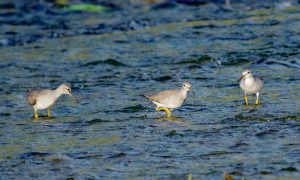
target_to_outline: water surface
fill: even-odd
[[[291,179],[299,179],[300,161],[299,144],[300,70],[299,34],[300,10],[298,5],[288,9],[280,10],[274,8],[244,11],[236,18],[163,23],[145,28],[91,35],[80,35],[58,38],[41,38],[35,42],[17,46],[7,46],[0,49],[1,64],[0,109],[0,171],[1,179],[38,178],[63,179],[67,178],[84,179],[187,179],[189,173],[196,179],[222,179],[224,173],[228,173],[237,179],[272,179],[276,178]],[[33,121],[33,111],[27,104],[25,99],[26,91],[37,87],[54,88],[64,82],[70,83],[75,96],[80,100],[76,103],[66,96],[61,97],[52,108],[53,119],[42,117],[37,121]],[[189,94],[188,99],[181,108],[174,110],[172,118],[164,118],[163,112],[156,112],[152,103],[140,97],[140,94],[180,87],[184,79],[191,82],[195,95]],[[264,77],[265,86],[261,94],[261,105],[257,106],[252,105],[244,106],[243,93],[236,82],[244,68],[251,68],[254,74]],[[250,96],[250,104],[255,103],[255,96]],[[39,115],[46,115],[46,111],[39,111]],[[93,22],[94,18],[92,15],[87,21]]]

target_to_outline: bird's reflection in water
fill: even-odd
[[[168,116],[164,117],[156,118],[156,122],[165,123],[174,123],[180,125],[186,126],[190,126],[190,123],[188,121],[181,117],[171,116]]]
[[[250,104],[248,105],[244,104],[243,103],[242,108],[247,109],[255,109],[261,106],[263,104]]]

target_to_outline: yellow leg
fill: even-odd
[[[248,99],[247,95],[244,95],[244,100],[245,98],[246,105],[248,105]]]
[[[34,111],[34,117],[37,121],[38,118],[38,114],[37,111]]]
[[[52,117],[51,116],[51,111],[49,107],[48,109],[48,118]]]
[[[166,112],[167,116],[171,116],[171,112],[168,108],[164,107],[156,107],[157,112],[158,111],[163,110]]]
[[[258,105],[259,103],[259,94],[261,93],[257,92],[256,95],[256,103],[254,104]]]

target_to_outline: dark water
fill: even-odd
[[[193,7],[175,4],[176,7],[150,10],[144,10],[150,19],[161,14],[157,22],[150,20],[147,25],[139,28],[120,30],[102,28],[108,32],[96,32],[92,34],[76,33],[74,29],[69,29],[65,32],[74,32],[73,36],[64,36],[60,38],[47,37],[47,33],[31,42],[25,42],[23,37],[15,44],[2,44],[0,51],[1,64],[0,97],[0,179],[40,178],[44,179],[186,179],[190,173],[194,179],[222,179],[225,172],[237,179],[300,179],[300,112],[300,69],[300,7],[296,5],[285,9],[279,9],[275,7],[247,9],[238,6],[228,10],[213,4]],[[33,112],[26,102],[25,96],[26,91],[38,87],[54,88],[65,81],[71,85],[74,95],[78,97],[80,103],[76,103],[66,96],[60,98],[52,108],[54,119],[40,118],[38,122],[32,119]],[[145,93],[179,87],[185,79],[191,82],[196,95],[189,94],[188,99],[181,108],[174,110],[172,118],[164,118],[163,112],[155,112],[154,105],[138,95]],[[243,106],[243,93],[236,82],[244,68],[251,68],[254,74],[262,76],[265,81],[265,86],[261,94],[261,106]],[[81,13],[68,14],[69,18],[79,18],[82,24],[98,22],[100,17],[121,16],[125,8],[115,13],[110,12],[87,14],[83,19]],[[1,27],[31,33],[41,26],[29,25],[15,26],[6,24]],[[192,17],[178,21],[174,15],[184,11],[181,17]],[[250,96],[250,104],[254,103],[256,97]],[[202,9],[205,15],[194,16]],[[39,111],[41,116],[46,111]]]

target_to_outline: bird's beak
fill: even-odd
[[[195,91],[192,90],[191,92],[193,96],[194,102],[193,102],[195,106],[196,102],[195,104],[196,100],[196,95]]]
[[[245,76],[246,75],[242,75],[237,82],[237,83],[241,81]]]
[[[195,91],[194,90],[190,90],[190,91],[195,97]]]
[[[68,95],[74,98],[74,97],[69,89],[67,92]]]
[[[74,97],[70,91],[68,94],[71,98],[72,96],[72,98],[77,104],[78,100],[75,96]]]

